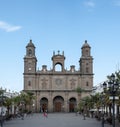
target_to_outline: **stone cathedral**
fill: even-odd
[[[35,97],[36,96],[34,104],[35,111],[37,112],[41,111],[46,110],[49,112],[74,112],[76,107],[77,107],[82,97],[89,96],[93,86],[93,58],[91,55],[91,48],[87,42],[85,39],[85,41],[81,48],[81,55],[79,61],[78,59],[79,65],[79,69],[77,70],[75,69],[75,65],[71,65],[69,70],[65,69],[65,59],[64,52],[60,53],[59,50],[57,53],[53,52],[53,56],[51,57],[52,65],[51,69],[49,70],[47,69],[47,65],[43,65],[41,71],[39,68],[37,71],[37,58],[35,52],[35,46],[32,41],[31,39],[30,41],[26,47],[26,54],[24,58],[24,71],[23,75],[24,79],[24,91],[28,91],[34,93]],[[80,93],[75,90],[78,88],[85,89],[83,90],[85,91]],[[56,70],[57,66],[61,67],[60,68],[59,72],[58,70]],[[44,60],[45,58],[45,53],[44,55]]]

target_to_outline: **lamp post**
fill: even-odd
[[[102,113],[102,127],[104,127],[104,94],[102,93],[101,97],[100,95],[101,99],[101,103]]]
[[[115,76],[112,72],[112,75],[110,76],[110,81],[108,83],[105,82],[103,83],[103,87],[105,92],[107,92],[106,90],[108,90],[108,93],[109,93],[110,97],[111,98],[112,95],[112,108],[113,108],[113,114],[112,114],[112,125],[113,125],[113,127],[115,127],[115,98],[117,94],[117,92],[119,88],[119,83],[118,83],[118,80],[115,79]],[[108,89],[107,88],[108,88]]]
[[[36,112],[35,111],[35,104],[33,102],[32,107],[32,113]]]
[[[22,120],[24,120],[24,110],[23,112],[24,101],[21,101],[21,105],[22,111],[21,117],[22,115]]]

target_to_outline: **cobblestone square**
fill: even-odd
[[[97,120],[93,118],[89,118],[87,117],[84,121],[83,116],[79,115],[77,116],[73,113],[50,113],[47,118],[42,115],[44,114],[34,114],[31,116],[26,116],[23,121],[21,118],[19,118],[13,119],[9,121],[5,121],[4,125],[2,126],[5,127],[102,127],[101,121],[97,121]],[[106,124],[105,123],[104,127],[112,127],[112,125]],[[120,126],[118,125],[116,125],[116,127]]]

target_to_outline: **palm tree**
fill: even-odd
[[[80,87],[78,87],[74,90],[78,93],[78,101],[79,99],[78,105],[78,109],[81,110],[80,104],[81,105],[80,103],[82,102],[80,101],[81,99],[81,93],[85,90]]]
[[[31,112],[32,110],[33,102],[35,99],[34,93],[27,91],[29,92],[24,92],[22,91],[20,95],[20,100],[24,102],[25,109],[26,111]]]
[[[81,93],[85,91],[85,90],[80,87],[78,87],[75,89],[78,94],[79,97],[81,97]],[[79,99],[80,101],[80,98]]]
[[[27,92],[27,103],[29,106],[29,111],[32,111],[33,101],[34,99],[35,101],[35,98],[34,93],[31,92]]]
[[[10,108],[12,104],[12,98],[6,98],[4,105],[6,106],[8,111],[8,116],[10,113]]]
[[[100,93],[96,93],[95,95],[91,95],[91,108],[95,109],[92,111],[95,111],[95,116],[99,118],[100,116],[99,110],[101,106],[101,99],[100,101],[101,96]],[[94,110],[97,109],[97,111]]]
[[[12,98],[13,99],[14,107],[15,111],[14,109],[14,113],[16,113],[16,109],[17,111],[20,105],[21,99],[20,95],[18,95]]]
[[[89,116],[89,112],[91,105],[91,97],[89,96],[87,96],[82,99],[82,100],[84,103],[84,108],[85,112],[87,115],[88,116]]]
[[[4,95],[5,89],[4,91],[1,87],[0,92],[0,105],[2,106],[6,106],[8,104],[9,107],[11,102],[9,99],[9,98]]]

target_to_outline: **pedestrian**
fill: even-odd
[[[43,115],[44,117],[48,117],[47,110],[44,110]]]

